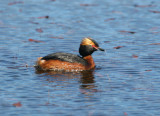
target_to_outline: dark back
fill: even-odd
[[[87,61],[85,60],[81,57],[77,55],[69,53],[63,53],[60,52],[56,53],[50,54],[42,58],[42,60],[57,60],[64,61],[72,63],[80,63],[84,65],[87,65]]]

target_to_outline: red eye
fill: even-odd
[[[97,47],[93,45],[92,46],[93,48],[97,49]]]

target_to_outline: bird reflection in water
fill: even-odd
[[[49,83],[59,81],[57,82],[63,81],[61,82],[66,81],[72,81],[72,79],[77,79],[79,81],[80,85],[80,87],[79,88],[81,93],[84,94],[88,94],[86,95],[97,92],[99,91],[96,89],[94,77],[94,70],[89,70],[91,71],[74,72],[68,72],[52,71],[45,72],[43,71],[36,71],[36,74],[43,74],[43,78],[44,76]]]

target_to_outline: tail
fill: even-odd
[[[40,60],[44,57],[39,57],[37,60],[35,65],[33,66],[38,70],[42,70],[41,66],[42,62],[42,60]]]

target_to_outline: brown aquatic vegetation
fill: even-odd
[[[11,2],[7,4],[10,5],[21,4],[25,2],[20,1],[14,1],[16,2]]]
[[[107,21],[115,20],[115,18],[109,18],[104,21],[108,22]]]
[[[38,19],[48,19],[50,17],[48,16],[40,16],[42,17],[38,17]]]
[[[40,28],[37,28],[36,30],[37,32],[42,33],[44,31]]]
[[[33,39],[28,39],[29,42],[35,42],[39,43],[40,42],[44,42],[42,41],[41,41]]]
[[[149,10],[150,12],[155,13],[160,13],[160,11]]]
[[[12,104],[13,106],[18,107],[22,107],[22,106],[21,102],[17,102],[17,103]]]
[[[58,39],[65,39],[62,37],[54,36],[56,37],[53,36],[49,38]]]
[[[130,31],[126,31],[122,30],[118,32],[126,33],[135,34],[137,32]]]
[[[138,58],[138,56],[136,55],[132,55],[133,58]]]
[[[125,46],[116,46],[118,47],[114,47],[114,49],[119,49]]]
[[[153,44],[148,44],[151,45],[160,45],[160,43],[151,43]]]

